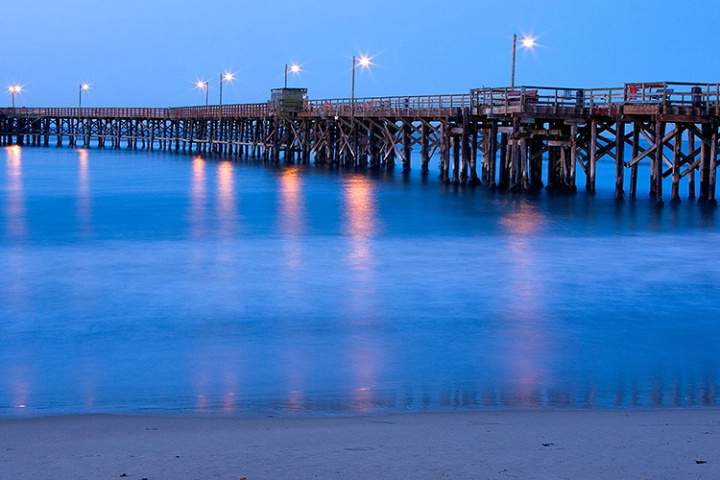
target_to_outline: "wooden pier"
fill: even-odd
[[[671,177],[670,200],[680,202],[682,180],[686,180],[688,197],[715,207],[720,117],[720,84],[658,82],[654,83],[628,83],[621,87],[588,89],[549,87],[480,88],[464,94],[350,99],[303,100],[299,107],[290,109],[275,100],[266,103],[199,107],[161,108],[34,108],[0,109],[0,144],[167,150],[261,157],[268,162],[277,162],[392,169],[399,165],[403,170],[411,169],[414,148],[419,153],[420,169],[427,173],[430,159],[439,153],[441,181],[457,184],[482,185],[518,192],[534,192],[544,187],[550,190],[573,192],[577,189],[577,171],[581,170],[587,192],[595,192],[598,160],[607,156],[615,161],[615,196],[637,197],[640,164],[649,166],[648,191],[658,204],[663,204],[663,179]],[[629,185],[625,185],[626,170],[630,170]]]

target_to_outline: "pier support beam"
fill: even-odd
[[[671,194],[671,204],[677,204],[681,203],[680,195],[679,191],[682,147],[682,130],[678,124],[674,135],[673,154],[672,181]]]
[[[716,149],[711,143],[713,135],[713,126],[704,122],[701,128],[702,129],[701,148],[700,177],[700,181],[698,202],[703,204],[707,203],[709,196],[710,174],[710,165]]]
[[[483,131],[484,145],[482,159],[482,182],[492,189],[497,188],[496,178],[497,148],[498,124],[493,121],[488,129],[487,126]]]
[[[662,174],[663,160],[663,142],[666,124],[664,121],[657,120],[655,127],[655,147],[653,167],[654,188],[653,188],[656,205],[661,206],[665,203],[664,202],[662,197],[663,193],[663,178]]]
[[[421,136],[420,140],[421,144],[421,173],[428,173],[429,169],[430,152],[429,151],[429,132],[430,128],[424,121],[421,126]]]
[[[597,122],[594,118],[590,123],[590,138],[588,162],[586,168],[586,183],[585,187],[587,192],[593,194],[596,192],[596,172],[597,150],[598,144],[597,142],[598,126]]]
[[[624,197],[624,157],[625,135],[625,124],[619,119],[616,124],[615,153],[615,175],[616,179],[615,184],[615,198],[620,199]]]
[[[718,127],[715,123],[711,125],[712,130],[710,152],[709,170],[708,179],[708,207],[717,208],[716,191],[716,182],[718,159]]]
[[[411,170],[412,137],[412,132],[411,125],[407,124],[403,124],[402,131],[402,144],[403,148],[402,153],[403,157],[402,160],[402,171],[407,172]]]

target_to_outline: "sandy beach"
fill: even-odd
[[[424,413],[344,418],[271,418],[172,417],[93,415],[0,420],[0,477],[10,479],[217,479],[240,480],[337,478],[438,479],[707,479],[720,478],[720,409],[658,410],[487,411],[450,413]]]

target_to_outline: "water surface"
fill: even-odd
[[[719,331],[717,299],[720,282],[716,214],[689,201],[658,210],[646,195],[619,205],[613,198],[612,164],[599,164],[598,194],[525,196],[443,185],[432,175],[338,171],[323,167],[267,166],[251,161],[163,153],[7,147],[0,170],[0,416],[95,412],[313,415],[484,408],[599,408],[716,406]]]

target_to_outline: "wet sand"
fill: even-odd
[[[592,479],[720,479],[720,408],[659,410],[486,411],[450,413],[423,413],[343,418],[258,418],[115,416],[111,415],[50,417],[0,420],[0,479],[225,479],[231,480],[300,479]]]

